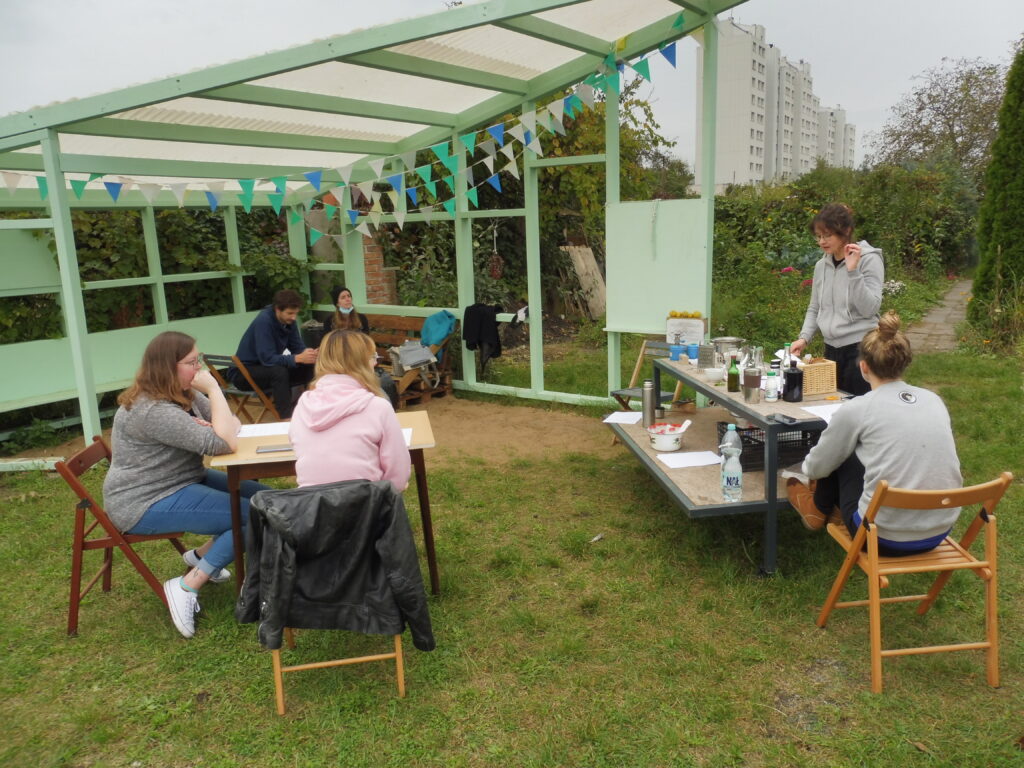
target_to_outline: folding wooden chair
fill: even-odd
[[[643,340],[638,357],[627,388],[615,390],[610,393],[618,402],[623,410],[632,410],[630,406],[630,399],[642,397],[642,387],[638,385],[641,373],[645,366],[648,357],[669,357],[671,344],[661,341]],[[664,391],[660,392],[659,403],[679,401],[683,383],[679,381],[676,385],[674,392]]]
[[[206,366],[217,381],[228,400],[234,404],[232,411],[239,419],[255,424],[260,422],[265,414],[269,412],[275,421],[281,421],[280,416],[272,399],[256,384],[246,366],[234,355],[220,355],[203,353],[202,357]],[[236,368],[252,389],[248,391],[238,388],[228,380],[225,374],[226,370],[232,367]],[[254,416],[250,408],[256,411]]]
[[[991,482],[959,489],[928,491],[890,488],[884,480],[878,484],[861,526],[852,540],[844,524],[830,524],[827,531],[848,552],[816,622],[818,627],[824,627],[833,608],[868,606],[869,611],[871,666],[871,691],[877,693],[882,692],[882,659],[895,656],[965,650],[986,650],[987,682],[994,687],[999,686],[998,645],[996,522],[995,508],[1012,481],[1012,473],[1005,472]],[[883,649],[881,638],[881,603],[918,602],[917,614],[925,614],[955,570],[970,570],[985,583],[985,619],[986,635],[984,641],[942,645]],[[873,523],[878,510],[882,506],[912,510],[965,507],[976,504],[983,505],[959,542],[948,537],[935,549],[924,553],[899,557],[879,556],[877,526]],[[881,598],[880,590],[888,586],[890,575],[924,572],[939,572],[927,594]],[[837,601],[856,563],[867,575],[868,599],[845,602]],[[985,526],[984,559],[976,559],[968,550],[980,531]]]
[[[147,535],[124,534],[118,531],[102,507],[93,497],[78,478],[102,459],[111,460],[110,447],[97,435],[92,444],[68,459],[56,463],[56,469],[80,500],[75,509],[68,631],[68,635],[77,635],[79,607],[81,601],[102,576],[102,590],[107,593],[111,588],[114,547],[120,549],[166,607],[166,602],[162,584],[139,557],[131,545],[140,542],[154,540],[168,540],[180,554],[187,551],[180,540],[182,532]],[[82,564],[84,550],[104,549],[103,565],[85,587],[81,589]],[[107,536],[87,539],[98,525]],[[92,523],[86,526],[86,510],[92,513]]]

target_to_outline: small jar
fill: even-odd
[[[766,402],[777,402],[779,397],[779,379],[776,371],[772,370],[766,374],[765,398]]]

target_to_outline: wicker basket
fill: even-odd
[[[836,362],[822,358],[816,358],[803,366],[803,397],[834,393],[837,389],[837,383]]]

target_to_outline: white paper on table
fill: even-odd
[[[640,422],[643,414],[639,411],[615,411],[603,420],[606,423],[636,424]]]
[[[826,424],[830,423],[831,417],[843,404],[843,402],[825,405],[813,406],[801,406],[803,410],[826,422]]]
[[[238,437],[251,437],[281,435],[287,435],[289,431],[290,422],[271,422],[273,423],[250,424],[241,426],[238,432]]]
[[[658,454],[657,459],[671,469],[715,465],[720,464],[721,460],[720,456],[712,451],[695,451],[691,452]]]
[[[411,442],[413,430],[412,428],[402,428],[402,433],[407,447],[411,446]]]

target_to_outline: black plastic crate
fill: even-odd
[[[779,433],[777,437],[778,455],[778,465],[780,469],[802,461],[810,450],[817,442],[821,431],[813,430],[787,430]],[[760,471],[764,469],[764,446],[765,434],[763,430],[757,427],[741,428],[737,426],[736,431],[740,435],[742,447],[740,462],[744,471]],[[720,445],[730,422],[718,421],[717,426],[718,441]]]

